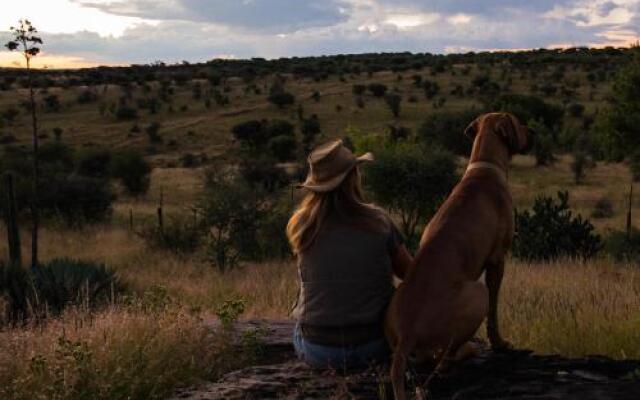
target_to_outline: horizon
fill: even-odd
[[[639,40],[640,0],[575,0],[526,2],[521,0],[489,0],[481,4],[466,0],[421,2],[417,0],[306,0],[245,0],[237,2],[194,0],[87,0],[28,0],[8,4],[0,18],[0,39],[5,43],[11,38],[8,29],[22,18],[30,19],[43,38],[42,53],[34,59],[34,68],[71,69],[102,66],[123,66],[161,62],[168,64],[204,62],[215,59],[288,58],[370,53],[396,53],[400,52],[446,54],[491,51],[514,51],[584,47],[628,47]],[[19,67],[23,65],[20,54],[0,51],[0,67]]]

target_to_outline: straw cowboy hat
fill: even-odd
[[[319,146],[311,152],[308,158],[310,169],[306,181],[298,186],[316,192],[328,192],[338,187],[353,168],[363,162],[369,162],[374,160],[373,153],[367,153],[357,158],[344,144],[342,140],[335,140]]]

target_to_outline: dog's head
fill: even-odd
[[[519,120],[512,114],[503,112],[487,113],[480,116],[469,125],[465,131],[465,135],[473,140],[478,134],[486,132],[492,132],[498,135],[502,139],[509,150],[509,154],[523,154],[529,151],[533,146],[535,136],[533,131],[525,125],[521,124]]]

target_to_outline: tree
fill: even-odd
[[[39,177],[39,164],[38,149],[39,145],[37,117],[35,99],[31,69],[31,59],[39,54],[40,50],[38,46],[43,43],[42,39],[37,35],[38,31],[29,20],[21,19],[17,27],[9,27],[13,37],[6,45],[9,51],[21,51],[26,63],[27,79],[29,90],[29,96],[32,125],[32,148],[33,154],[32,171],[32,188],[33,194],[31,207],[32,219],[32,257],[31,262],[33,267],[38,266],[38,238],[39,220],[38,199]]]
[[[386,93],[387,92],[387,88],[384,84],[376,83],[372,83],[367,86],[367,87],[370,92],[376,97],[383,97]]]
[[[275,105],[281,109],[293,104],[295,102],[295,98],[293,94],[286,92],[282,91],[282,92],[278,91],[273,93],[268,97],[268,101]]]
[[[463,133],[466,127],[476,118],[480,111],[471,109],[471,110],[452,112],[440,112],[428,114],[418,131],[418,137],[428,146],[438,145],[458,155],[467,156],[470,154],[472,142]]]
[[[600,114],[594,127],[594,131],[603,157],[612,160],[619,161],[640,148],[640,98],[638,94],[640,90],[640,47],[635,46],[631,51],[631,59],[627,65],[621,69],[616,77],[613,87],[612,101],[609,108]]]
[[[428,218],[434,213],[437,207],[453,187],[457,180],[455,159],[451,153],[438,148],[400,144],[375,151],[376,155],[376,162],[366,167],[365,174],[366,187],[372,192],[377,202],[393,213],[397,213],[401,218],[401,228],[410,246],[415,247],[418,242],[417,229],[419,224],[428,222]]]
[[[112,160],[111,171],[112,176],[120,179],[127,192],[132,195],[137,196],[146,193],[149,187],[149,175],[151,171],[151,167],[144,159],[140,153],[132,150],[128,150],[118,154],[114,155]]]
[[[321,129],[319,120],[318,115],[314,114],[309,118],[303,119],[301,127],[301,132],[303,137],[302,141],[304,148],[305,153],[309,152],[315,140],[316,136],[321,133]]]
[[[552,164],[555,160],[553,153],[554,144],[552,135],[550,131],[542,122],[533,120],[529,122],[529,126],[536,134],[536,136],[533,148],[533,153],[536,159],[536,166],[544,166]]]
[[[396,94],[387,94],[385,97],[385,101],[392,113],[395,118],[399,118],[398,117],[400,113],[400,107],[402,99],[400,95]]]

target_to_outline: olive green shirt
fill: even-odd
[[[377,232],[337,222],[326,221],[313,243],[298,256],[298,266],[300,289],[292,314],[301,323],[315,326],[334,327],[343,327],[381,323],[394,290],[392,279],[392,257],[403,240],[394,224],[390,220],[388,232]]]

